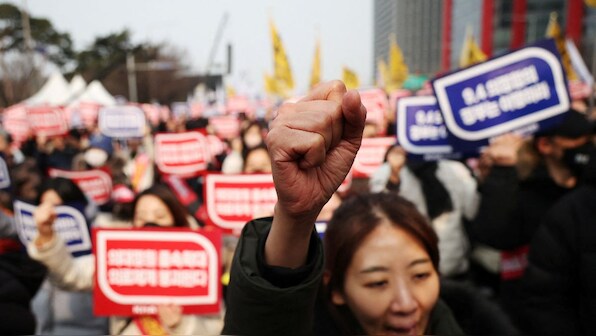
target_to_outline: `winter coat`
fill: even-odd
[[[528,267],[522,279],[523,299],[522,317],[526,322],[523,326],[526,332],[533,334],[566,334],[571,335],[596,334],[596,326],[593,321],[596,316],[596,185],[584,185],[564,197],[546,214],[545,219],[530,246],[529,261]]]
[[[362,334],[362,330],[348,309],[340,309],[341,318],[335,321],[330,311],[326,309],[327,300],[322,298],[321,284],[323,271],[323,244],[314,230],[311,236],[307,264],[295,270],[279,267],[271,267],[264,264],[264,243],[271,226],[272,218],[250,221],[244,228],[235,253],[227,295],[228,303],[222,335],[342,335],[340,324],[350,326],[353,333]],[[463,334],[446,305],[439,301],[431,313],[426,334],[447,335],[459,335]]]
[[[35,334],[35,318],[30,309],[30,301],[37,291],[45,277],[46,271],[45,267],[29,258],[24,252],[9,252],[0,254],[0,315],[3,323],[0,323],[0,334],[4,335],[15,334]]]

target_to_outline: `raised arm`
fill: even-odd
[[[338,80],[318,85],[309,95],[294,104],[288,103],[281,106],[268,134],[266,141],[271,159],[273,176],[278,198],[274,213],[272,227],[265,245],[265,260],[268,265],[295,268],[302,266],[306,262],[309,241],[317,215],[342,182],[350,169],[361,142],[366,112],[356,91],[347,92],[344,84]]]

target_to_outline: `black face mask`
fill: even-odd
[[[157,224],[152,222],[148,222],[143,225],[143,228],[160,228],[161,226]]]
[[[570,170],[572,174],[576,177],[583,177],[585,169],[588,164],[590,160],[590,156],[593,155],[595,147],[593,143],[589,142],[581,146],[565,150],[562,161]]]

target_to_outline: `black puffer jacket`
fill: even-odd
[[[30,309],[30,301],[37,291],[46,275],[46,271],[45,267],[29,258],[28,255],[20,252],[0,253],[0,314],[2,322],[0,325],[0,334],[4,335],[25,334],[35,334],[35,319]]]
[[[566,196],[547,214],[545,219],[530,247],[529,264],[522,281],[524,297],[523,316],[527,324],[526,331],[533,334],[596,334],[596,325],[594,321],[596,314],[596,187],[592,185],[584,185]]]

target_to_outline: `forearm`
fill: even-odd
[[[81,290],[79,291],[91,290],[93,285],[94,265],[94,260],[92,255],[86,256],[82,256],[76,259],[71,256],[62,240],[55,235],[53,240],[48,242],[42,246],[39,246],[34,243],[30,243],[27,247],[28,252],[31,258],[43,263],[48,269],[50,278],[54,284],[63,289],[68,290]]]
[[[316,215],[308,215],[298,218],[289,215],[277,205],[276,205],[271,229],[267,238],[265,246],[265,260],[268,265],[292,268],[298,268],[306,263],[309,247],[310,238],[314,225],[316,219]]]

